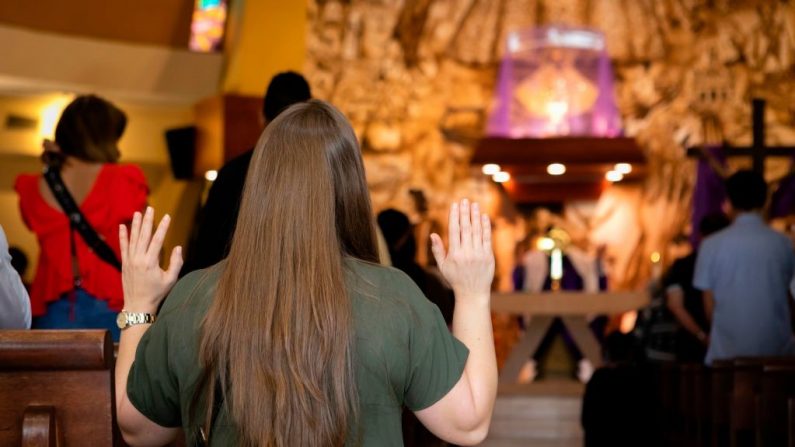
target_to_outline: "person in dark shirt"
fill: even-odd
[[[439,308],[448,325],[452,324],[452,319],[454,303],[454,297],[451,289],[444,284],[437,276],[429,272],[416,262],[417,244],[413,232],[413,227],[408,217],[403,213],[394,209],[388,209],[379,213],[377,217],[377,223],[383,234],[388,247],[391,260],[393,266],[407,274],[427,297]]]
[[[676,260],[670,268],[664,280],[666,307],[670,310],[680,327],[675,338],[677,360],[681,362],[703,362],[708,344],[709,322],[705,313],[702,292],[693,286],[693,279],[698,251],[694,250],[687,256]],[[699,225],[699,232],[702,240],[708,236],[727,227],[730,223],[729,218],[722,214],[712,214],[703,218]]]
[[[208,194],[207,200],[202,211],[200,221],[193,240],[201,243],[192,243],[187,253],[187,259],[181,272],[183,276],[192,271],[208,267],[226,258],[234,231],[246,177],[254,148],[231,160],[222,167]],[[311,99],[310,86],[302,75],[290,71],[277,74],[271,79],[265,94],[263,108],[263,117],[265,126],[291,105]]]

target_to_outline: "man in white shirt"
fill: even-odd
[[[29,296],[18,274],[11,265],[11,257],[9,253],[8,244],[3,228],[0,225],[0,329],[29,329],[31,324],[31,309]]]

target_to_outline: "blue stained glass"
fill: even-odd
[[[198,9],[204,10],[219,7],[223,2],[223,0],[198,0]]]

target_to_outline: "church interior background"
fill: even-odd
[[[41,138],[51,137],[57,115],[76,93],[97,92],[120,104],[129,113],[129,130],[121,143],[122,161],[141,165],[151,187],[150,204],[175,218],[167,246],[184,245],[214,169],[255,142],[259,129],[239,128],[243,118],[257,112],[264,86],[274,73],[289,69],[304,72],[316,97],[331,101],[351,119],[361,143],[375,211],[395,207],[407,213],[416,225],[420,263],[428,263],[427,235],[444,227],[448,203],[465,195],[485,204],[495,223],[495,245],[498,269],[495,290],[508,293],[514,289],[514,270],[528,249],[575,251],[602,262],[609,292],[644,291],[681,252],[682,241],[692,232],[691,215],[699,162],[724,173],[751,166],[751,157],[732,157],[717,162],[701,156],[711,147],[752,145],[752,99],[765,99],[764,126],[767,146],[795,146],[795,5],[785,1],[749,0],[238,0],[186,0],[121,2],[43,0],[35,2],[3,1],[0,8],[0,120],[0,221],[11,244],[20,247],[33,262],[37,256],[36,241],[20,218],[12,180],[21,172],[38,171]],[[567,439],[578,439],[576,395],[583,389],[559,383],[536,398],[568,415],[570,428],[551,427],[544,417],[529,425],[541,434],[537,445],[560,445],[551,439],[568,429]],[[195,128],[195,157],[189,178],[175,178],[165,131]],[[523,330],[514,315],[494,313],[498,358],[503,365]],[[542,121],[540,130],[515,135],[490,129],[501,108]],[[792,169],[791,157],[768,157],[763,171],[773,186],[787,179]],[[584,130],[567,120],[605,104],[609,111],[597,129]],[[578,146],[532,152],[545,141],[584,137]],[[611,315],[607,324],[626,331],[633,325],[634,313]],[[494,426],[497,433],[525,430],[510,418]],[[505,400],[501,411],[506,415],[526,403]],[[546,366],[553,369],[569,361],[553,355]],[[533,139],[535,145],[510,145],[509,139]],[[545,52],[538,33],[554,43]],[[592,55],[584,62],[572,55],[578,51]],[[496,151],[515,153],[497,161]]]

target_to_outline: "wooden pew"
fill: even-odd
[[[758,420],[757,411],[757,398],[761,391],[764,367],[780,365],[784,366],[795,364],[795,358],[789,357],[749,357],[735,359],[733,365],[733,382],[731,402],[730,429],[731,447],[750,447],[755,445],[756,439],[756,425]]]
[[[37,330],[33,331],[0,331],[0,446],[108,446],[121,445],[121,439],[115,425],[113,358],[113,347],[108,330],[61,330],[49,331]]]
[[[760,390],[757,402],[756,446],[786,446],[788,441],[789,403],[790,399],[795,398],[795,364],[788,365],[765,365],[763,369]]]
[[[710,374],[710,413],[711,417],[710,424],[711,428],[710,445],[713,447],[724,447],[729,445],[729,413],[732,384],[732,372],[733,364],[731,360],[717,360],[712,363]]]

